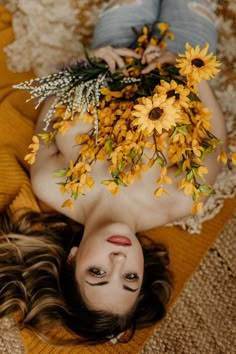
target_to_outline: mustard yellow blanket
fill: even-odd
[[[28,97],[27,93],[13,89],[12,85],[29,79],[33,76],[33,72],[17,74],[11,72],[7,69],[5,56],[2,49],[14,39],[11,23],[11,15],[0,5],[0,211],[9,206],[12,211],[25,207],[29,207],[35,210],[40,210],[39,205],[31,189],[28,167],[24,160],[28,145],[31,140],[34,123],[37,115],[32,103],[24,103]],[[169,249],[171,261],[171,268],[175,275],[175,285],[171,306],[182,290],[186,282],[191,276],[225,224],[235,207],[235,199],[228,199],[220,213],[214,219],[204,223],[202,233],[198,235],[190,235],[177,227],[160,227],[147,232],[148,235],[166,244]],[[60,348],[55,348],[41,342],[37,337],[27,330],[23,330],[20,334],[27,354],[33,354],[41,353],[45,354],[74,353],[104,353],[139,353],[148,337],[152,334],[154,327],[137,332],[131,342],[122,345],[109,343],[92,347]],[[59,329],[54,331],[56,336],[65,337],[66,333],[63,329]],[[22,56],[28,55],[22,51]]]

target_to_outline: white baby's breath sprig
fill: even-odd
[[[66,68],[59,72],[41,78],[37,78],[12,86],[15,88],[29,91],[31,96],[27,101],[38,99],[35,106],[36,110],[44,100],[55,95],[55,99],[44,119],[45,123],[44,131],[47,131],[58,105],[66,105],[65,118],[70,111],[71,113],[71,120],[73,120],[75,112],[77,112],[83,115],[86,112],[90,112],[92,106],[94,110],[93,113],[95,117],[94,131],[97,137],[98,133],[98,115],[96,109],[99,105],[100,99],[100,88],[107,85],[107,76],[110,76],[108,69],[104,70],[101,69],[102,72],[93,76],[93,66],[90,70],[88,64],[80,66],[78,62],[76,66]]]

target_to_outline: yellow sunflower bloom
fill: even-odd
[[[155,129],[159,135],[164,130],[169,130],[176,125],[176,121],[179,117],[179,110],[174,107],[173,104],[175,99],[174,97],[168,98],[164,95],[159,96],[158,94],[154,94],[153,97],[142,97],[141,102],[143,104],[138,104],[134,106],[134,110],[131,114],[137,118],[133,120],[133,125],[138,127],[139,130],[147,132],[150,135]]]
[[[179,54],[179,58],[176,61],[176,67],[180,69],[180,75],[187,76],[188,80],[190,86],[193,86],[201,80],[208,80],[210,79],[219,72],[218,66],[220,66],[220,62],[216,60],[216,57],[211,53],[207,55],[207,53],[209,46],[207,42],[201,51],[199,45],[194,48],[192,48],[187,42],[186,46],[186,50],[185,54]]]
[[[183,107],[188,108],[190,100],[188,97],[189,93],[190,95],[190,90],[182,84],[178,84],[175,80],[171,80],[170,84],[168,81],[161,80],[159,86],[158,84],[155,88],[155,92],[159,94],[160,95],[166,94],[167,98],[174,97],[175,99],[174,104],[177,108],[179,107]]]

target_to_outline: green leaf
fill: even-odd
[[[186,178],[186,180],[189,182],[193,179],[194,175],[193,171],[191,170],[190,169],[188,173],[187,171]]]
[[[178,164],[178,169],[175,174],[175,178],[176,177],[180,176],[183,172],[183,166],[184,160],[181,160]]]
[[[185,124],[181,125],[180,125],[176,127],[177,131],[181,133],[182,135],[187,136],[189,131],[189,125]]]
[[[78,187],[77,187],[75,192],[73,193],[72,194],[72,195],[75,201],[77,199],[79,194],[78,191]]]
[[[106,140],[105,145],[106,150],[109,155],[113,150],[112,145],[113,141],[114,140],[110,138]]]
[[[65,169],[58,169],[58,170],[54,172],[54,177],[62,177],[66,176],[67,173],[69,169],[67,168]]]
[[[212,187],[205,185],[200,185],[200,187],[198,189],[206,195],[209,195],[214,193],[214,191]]]
[[[137,152],[133,149],[132,148],[128,154],[126,154],[126,156],[132,158],[130,159],[134,159],[137,155]]]
[[[159,156],[156,158],[156,160],[161,167],[164,167],[166,163],[164,159],[165,158],[163,158]]]
[[[187,97],[191,100],[189,101],[194,101],[201,102],[201,101],[197,95],[195,93],[191,92],[190,93]]]
[[[111,176],[114,178],[116,178],[120,171],[118,168],[117,170],[116,170],[112,172],[111,171]]]
[[[126,186],[126,185],[118,176],[115,180],[115,182],[117,185]]]

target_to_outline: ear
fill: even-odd
[[[75,256],[77,252],[78,248],[79,247],[74,247],[76,246],[72,247],[68,256],[67,261],[69,264]]]

